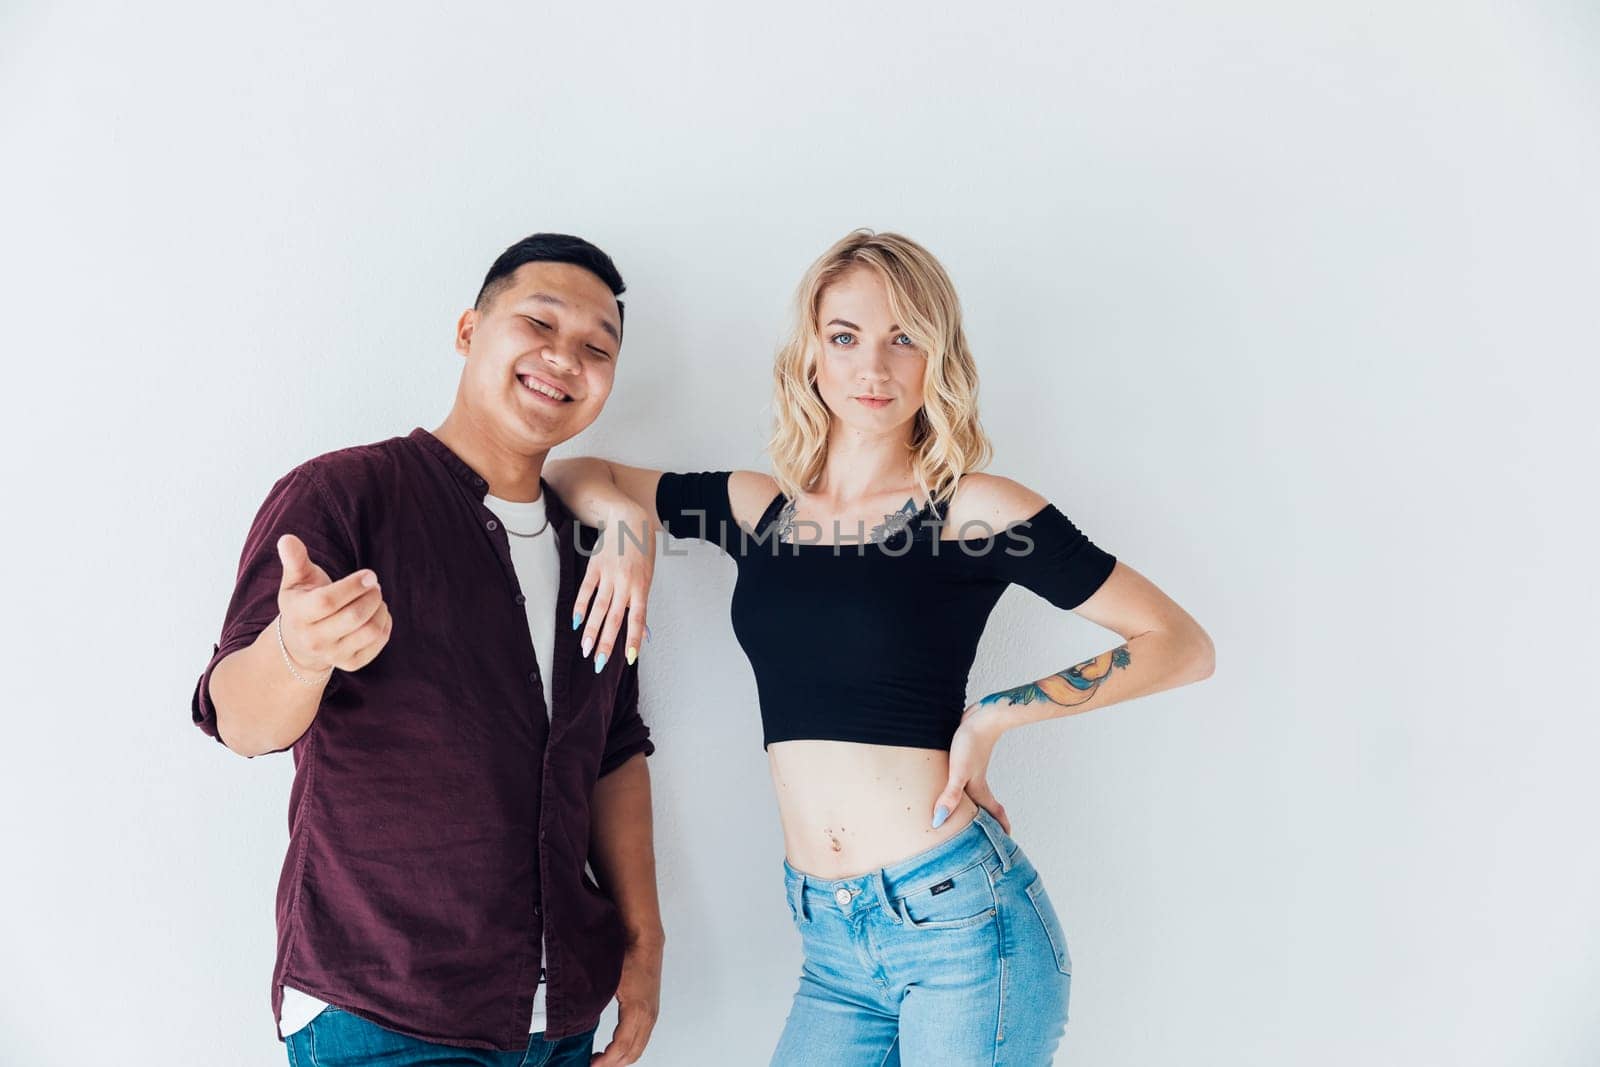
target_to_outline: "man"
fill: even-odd
[[[293,749],[296,771],[289,802],[290,841],[278,887],[273,1009],[291,1062],[588,1065],[599,1015],[614,995],[619,1002],[619,1025],[599,1064],[635,1063],[657,1017],[663,937],[656,895],[647,757],[654,748],[638,712],[637,649],[611,662],[580,640],[569,612],[598,531],[580,525],[540,477],[549,450],[592,424],[611,391],[622,332],[622,280],[608,255],[577,237],[538,233],[508,248],[489,270],[475,304],[457,322],[455,349],[465,359],[453,406],[440,427],[316,456],[274,484],[249,531],[221,638],[192,698],[194,723],[243,756]]]

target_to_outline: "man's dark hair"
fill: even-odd
[[[611,257],[590,242],[576,236],[553,233],[537,233],[524,238],[506,249],[495,261],[486,275],[473,307],[482,310],[509,284],[512,276],[519,267],[529,262],[558,262],[578,266],[597,276],[618,299],[619,318],[624,314],[620,297],[625,291],[625,284]]]

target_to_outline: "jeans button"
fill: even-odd
[[[836,890],[835,895],[836,901],[841,908],[848,906],[852,897],[851,891],[847,888],[841,887]]]

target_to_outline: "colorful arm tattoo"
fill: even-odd
[[[1041,700],[1064,706],[1073,706],[1088,702],[1114,668],[1126,668],[1132,660],[1126,644],[1113,649],[1035,682],[994,693],[982,698],[978,704],[992,704],[1004,699],[1015,705],[1029,704]]]

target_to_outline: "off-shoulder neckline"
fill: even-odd
[[[883,549],[894,547],[894,556],[911,554],[909,549],[875,541],[850,541],[830,543],[807,543],[777,542],[775,547],[794,554],[819,550],[839,553],[850,551],[858,555],[864,555],[863,548]],[[1047,500],[1040,508],[1025,518],[1013,521],[1000,530],[983,536],[964,538],[960,537],[911,540],[910,547],[935,544],[957,546],[983,544],[994,540],[1014,527],[1021,525],[1032,525],[1054,505]],[[751,536],[763,537],[788,499],[781,491],[767,505]],[[934,506],[930,500],[912,521],[920,521]],[[948,511],[948,500],[938,507],[941,520]],[[971,525],[982,520],[970,520],[966,525]]]

